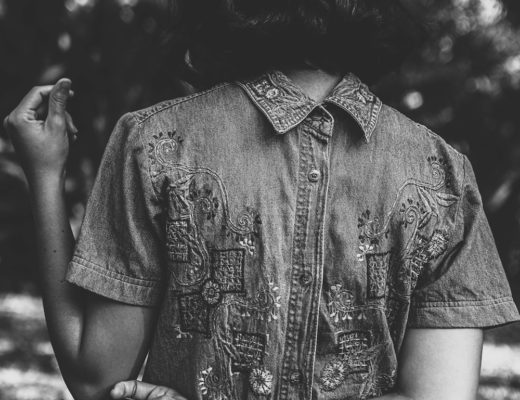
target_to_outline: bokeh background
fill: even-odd
[[[183,95],[184,86],[175,78],[164,33],[168,25],[167,0],[0,0],[0,116],[4,117],[33,85],[53,83],[62,76],[71,77],[76,96],[69,106],[81,134],[71,153],[68,178],[66,186],[71,224],[76,233],[81,223],[86,200],[108,137],[117,118],[128,111],[145,107],[162,100]],[[429,127],[470,158],[475,170],[489,220],[517,302],[520,305],[520,0],[410,0],[415,12],[424,12],[432,32],[431,40],[400,69],[377,84],[373,89],[384,101]],[[6,135],[0,135],[0,399],[27,400],[57,400],[71,398],[61,379],[47,335],[36,281],[33,230],[27,186],[20,166]],[[520,324],[487,331],[479,395],[481,400],[520,399]]]

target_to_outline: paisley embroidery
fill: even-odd
[[[243,226],[251,226],[251,231],[247,233],[239,232],[234,232],[230,230],[227,231],[228,236],[233,236],[237,244],[238,244],[247,250],[249,254],[254,255],[256,250],[256,241],[260,234],[259,229],[260,225],[262,224],[260,216],[255,210],[247,206],[246,209],[239,217],[239,223]]]
[[[199,188],[195,179],[190,182],[187,199],[193,202],[198,204],[203,213],[207,215],[207,220],[214,220],[219,208],[220,203],[217,197],[213,195],[213,190],[209,184],[205,184]]]
[[[413,179],[407,180],[398,191],[394,202],[384,219],[371,216],[370,210],[365,211],[358,219],[359,236],[359,251],[357,255],[358,262],[366,261],[367,267],[367,297],[371,299],[384,297],[388,287],[385,290],[383,280],[386,273],[388,284],[402,294],[409,296],[416,286],[419,275],[425,266],[446,251],[449,238],[448,231],[440,226],[443,214],[443,210],[452,207],[458,201],[459,196],[445,191],[451,187],[451,168],[445,160],[432,155],[427,160],[429,164],[432,176],[432,182],[428,183]],[[399,251],[392,255],[393,262],[381,259],[381,254],[386,254],[382,250],[396,224],[400,225],[405,231],[409,230]],[[405,201],[400,201],[405,193],[409,194]],[[397,271],[392,270],[392,265],[396,265]]]
[[[250,255],[255,255],[255,239],[259,236],[261,220],[258,214],[252,209],[248,208],[238,216],[236,223],[231,220],[228,209],[227,193],[221,180],[214,172],[206,169],[191,169],[183,166],[185,175],[169,187],[169,217],[167,223],[167,241],[168,257],[171,264],[171,270],[177,283],[182,286],[189,287],[201,284],[210,272],[211,261],[210,256],[203,233],[205,229],[223,230],[228,236],[232,235],[239,242],[247,241],[247,250]]]
[[[149,151],[152,160],[157,160],[161,165],[166,166],[171,165],[176,163],[178,158],[178,150],[184,139],[178,135],[175,131],[169,131],[166,133],[161,132],[157,135],[153,135],[154,143],[149,143]]]

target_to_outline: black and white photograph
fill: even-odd
[[[0,400],[520,400],[520,1],[511,0],[0,0]]]

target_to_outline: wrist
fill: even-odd
[[[42,192],[49,193],[53,193],[60,194],[64,192],[65,183],[66,177],[65,171],[61,172],[55,171],[35,171],[32,173],[27,173],[27,178],[30,189],[34,196]]]

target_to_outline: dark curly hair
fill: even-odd
[[[399,0],[172,0],[173,23],[170,38],[174,48],[173,61],[184,79],[198,87],[205,87],[219,82],[250,77],[267,70],[299,67],[306,65],[337,73],[353,72],[366,82],[371,83],[400,65],[406,56],[422,42],[426,32],[421,23],[409,13]]]

